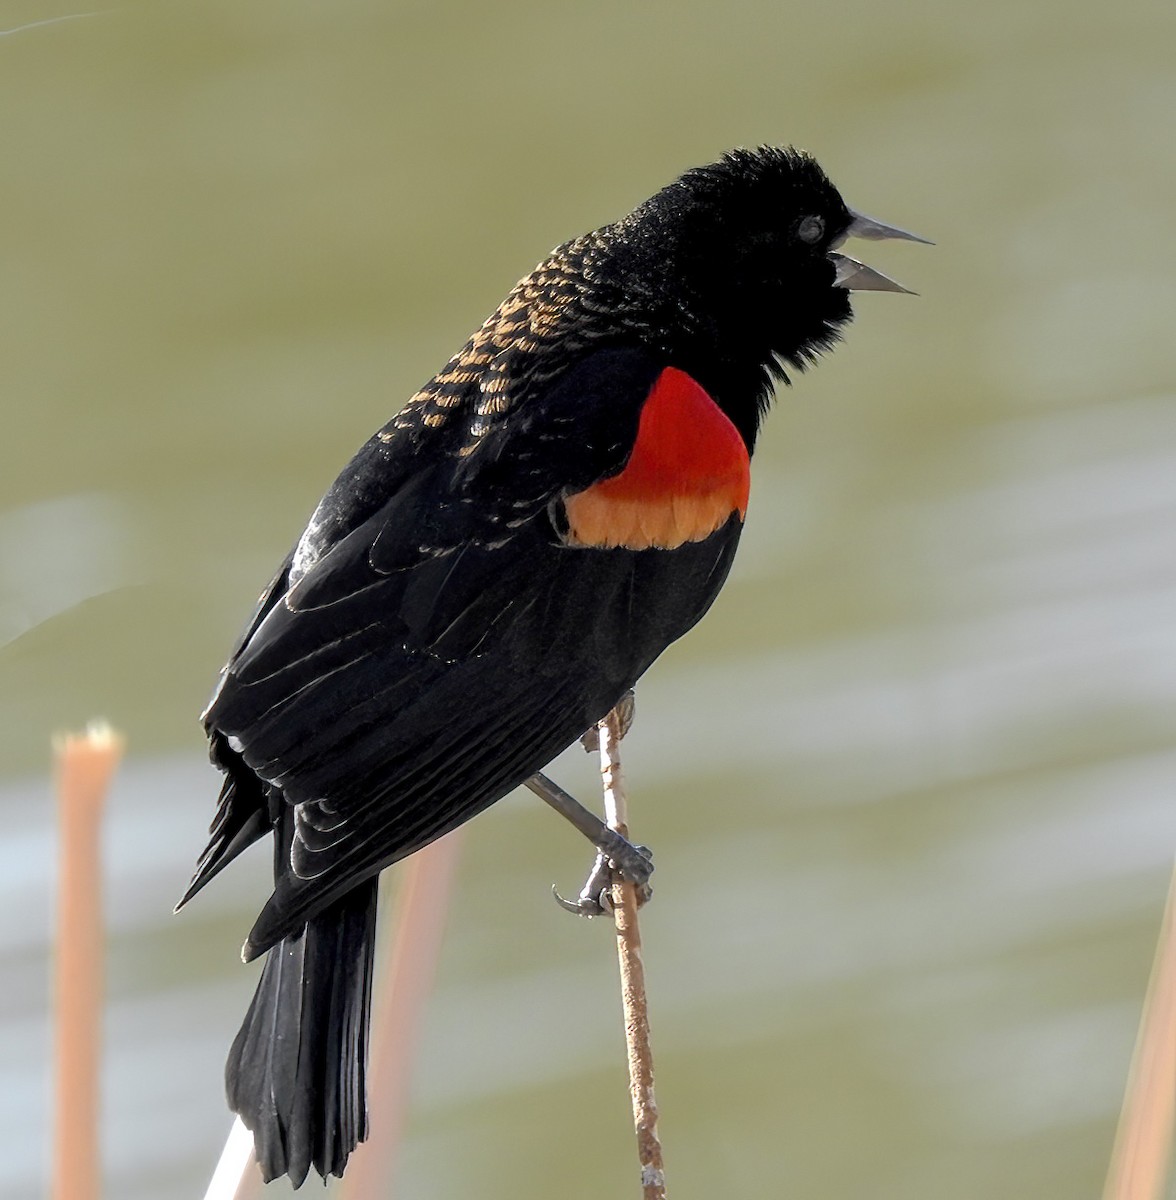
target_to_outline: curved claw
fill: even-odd
[[[559,906],[569,913],[591,919],[611,911],[611,900],[609,900],[607,909],[602,901],[606,901],[607,889],[601,893],[599,900],[594,900],[590,897],[582,896],[576,901],[568,900],[558,892],[557,887],[553,884],[551,889],[553,897]]]

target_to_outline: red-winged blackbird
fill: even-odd
[[[378,872],[466,821],[533,775],[610,710],[666,647],[704,616],[728,574],[748,504],[749,460],[774,382],[814,361],[851,318],[849,290],[905,290],[836,250],[849,236],[912,237],[852,212],[813,159],[794,149],[739,150],[688,172],[619,221],[562,245],[518,284],[457,355],[361,449],[330,488],[266,592],[225,668],[204,718],[213,761],[226,775],[210,839],[182,905],[251,842],[274,833],[274,890],[243,946],[246,961],[269,951],[253,1003],[231,1050],[226,1073],[229,1103],[250,1128],[265,1177],[340,1174],[367,1126],[364,1090]]]

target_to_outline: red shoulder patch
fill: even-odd
[[[635,446],[623,471],[565,499],[570,541],[584,546],[669,549],[706,538],[725,523],[735,511],[745,516],[750,488],[750,465],[746,445],[731,421],[700,385],[682,371],[670,366],[661,372],[642,408]]]

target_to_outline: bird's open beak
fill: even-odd
[[[835,266],[835,276],[834,285],[852,291],[864,291],[869,290],[916,294],[882,273],[846,255],[830,252],[828,256]],[[853,219],[845,231],[832,245],[837,248],[852,236],[870,240],[902,239],[931,245],[931,241],[913,233],[850,210]]]

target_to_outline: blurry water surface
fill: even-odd
[[[5,398],[0,496],[0,1195],[42,1195],[48,1151],[47,983],[54,823],[46,772],[48,734],[102,713],[130,736],[107,835],[111,924],[105,1106],[108,1195],[128,1200],[200,1195],[228,1127],[219,1072],[256,977],[236,951],[265,893],[266,853],[251,855],[179,918],[168,915],[203,841],[216,790],[195,719],[249,606],[339,466],[553,244],[621,214],[677,172],[742,142],[792,141],[814,150],[853,205],[936,238],[938,247],[865,246],[865,256],[922,293],[922,299],[865,295],[846,344],[781,397],[760,445],[745,545],[733,579],[710,617],[647,677],[626,756],[639,837],[657,848],[657,898],[644,923],[672,1195],[867,1196],[880,1200],[1094,1195],[1101,1183],[1176,838],[1176,417],[1174,392],[1176,11],[1146,3],[672,4],[433,6],[384,0],[145,3],[91,11],[28,0],[5,6],[0,39],[0,330]],[[579,885],[586,849],[530,797],[514,797],[473,823],[420,1064],[400,1196],[588,1199],[636,1194],[610,933],[558,913],[545,891]],[[591,764],[577,751],[555,770],[583,795],[594,791]]]

